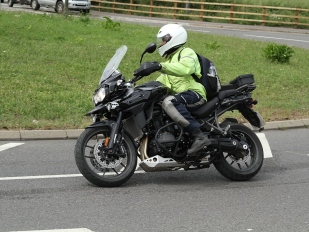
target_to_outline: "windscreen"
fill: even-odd
[[[99,82],[99,86],[103,80],[104,81],[112,75],[117,69],[123,58],[126,53],[127,49],[127,47],[128,46],[124,45],[122,46],[116,50],[116,52],[107,65],[104,70],[100,80]]]

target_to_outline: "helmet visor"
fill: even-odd
[[[156,44],[158,48],[164,45],[169,41],[171,40],[172,36],[170,34],[166,34],[166,35],[159,37],[157,37]]]

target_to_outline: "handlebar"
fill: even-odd
[[[135,77],[134,77],[128,81],[128,82],[133,84],[143,78],[143,76],[137,76]]]

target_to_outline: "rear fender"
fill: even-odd
[[[221,124],[220,122],[220,127],[223,128],[224,128],[229,125],[233,123],[238,123],[237,119],[233,118],[225,118],[225,119]]]
[[[264,120],[260,114],[249,107],[248,107],[244,105],[238,107],[239,112],[243,115],[245,119],[247,119],[250,124],[255,127],[259,128],[262,131],[265,124]]]

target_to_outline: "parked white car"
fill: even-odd
[[[44,7],[50,7],[54,8],[56,12],[61,13],[63,12],[64,8],[65,0],[8,0],[8,5],[12,8],[15,3],[19,3],[22,5],[30,5],[33,10],[39,10],[41,6]],[[79,11],[85,13],[89,13],[90,11],[91,4],[90,0],[68,0],[68,9],[70,10],[74,10]]]

